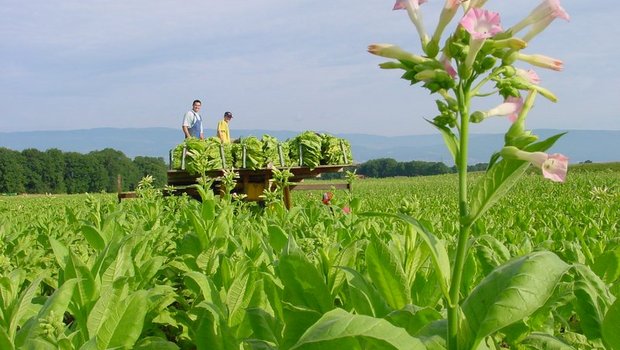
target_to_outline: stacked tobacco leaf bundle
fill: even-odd
[[[350,143],[346,140],[327,134],[305,131],[293,138],[285,141],[280,141],[269,135],[263,135],[262,140],[252,136],[239,139],[231,144],[221,144],[218,138],[214,137],[203,140],[191,138],[185,140],[171,151],[171,164],[173,169],[184,169],[191,173],[199,173],[203,170],[205,171],[235,168],[240,169],[256,169],[270,167],[284,167],[301,166],[314,168],[320,165],[341,165],[352,164],[353,160]]]

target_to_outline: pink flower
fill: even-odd
[[[550,155],[542,152],[532,152],[528,157],[532,160],[529,160],[532,164],[541,169],[544,177],[555,182],[564,182],[566,177],[568,166],[568,158],[562,154],[556,153]]]
[[[500,20],[499,13],[489,11],[478,8],[470,8],[460,22],[460,24],[469,32],[473,39],[481,40],[489,38],[502,31],[500,24]]]
[[[520,150],[515,147],[509,146],[502,149],[501,154],[506,158],[514,158],[526,161],[541,169],[544,177],[555,182],[564,182],[565,180],[568,168],[568,158],[562,154],[556,153],[550,155],[543,152],[529,152]]]
[[[420,5],[428,1],[426,0],[397,0],[394,5],[393,10],[407,9],[407,3],[411,3],[409,4],[414,8],[419,8],[419,4]]]
[[[529,41],[546,28],[551,22],[557,18],[563,19],[567,21],[570,20],[570,15],[560,6],[560,0],[543,0],[542,3],[532,10],[528,16],[520,22],[511,28],[512,33],[515,34],[529,25],[531,25],[530,31],[523,37],[523,40]]]
[[[470,8],[460,22],[460,23],[471,35],[468,54],[465,61],[465,67],[470,70],[474,62],[479,51],[487,38],[491,38],[496,34],[502,31],[500,24],[500,18],[498,13],[476,8]]]
[[[563,70],[563,62],[560,60],[552,58],[547,56],[541,55],[530,55],[519,53],[517,53],[517,59],[524,61],[538,67],[550,69],[554,70],[559,71]]]
[[[485,113],[485,117],[498,116],[508,116],[508,118],[511,122],[515,122],[523,106],[523,99],[520,97],[515,97],[509,96],[505,101],[505,102],[499,105],[494,108],[489,110]]]
[[[452,65],[451,60],[445,53],[441,55],[440,61],[444,67],[444,68],[449,75],[454,79],[457,77],[457,73],[454,67]]]
[[[343,212],[346,214],[350,214],[351,212],[351,208],[348,206],[346,206],[342,208]]]
[[[429,38],[424,28],[422,19],[422,15],[420,11],[420,5],[426,2],[428,0],[397,0],[394,5],[393,10],[397,10],[406,9],[408,14],[418,33],[422,44],[422,47],[425,48],[429,40]]]
[[[532,84],[538,85],[541,81],[539,77],[535,71],[531,69],[527,70],[517,68],[516,70],[516,74],[523,79]]]

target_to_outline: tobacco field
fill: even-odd
[[[164,197],[155,189],[144,186],[140,198],[119,202],[111,194],[0,197],[0,349],[446,349],[446,312],[445,283],[440,272],[454,257],[458,210],[455,175],[428,177],[354,180],[351,192],[337,190],[328,205],[322,202],[321,192],[293,192],[294,207],[288,212],[279,201],[271,201],[265,208],[205,192],[202,202],[185,197]],[[574,173],[565,184],[550,183],[536,175],[527,175],[473,227],[461,287],[463,317],[469,320],[459,334],[477,340],[476,349],[619,349],[620,331],[620,174],[606,171]]]

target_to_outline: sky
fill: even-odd
[[[226,110],[232,112],[231,132],[235,129],[312,130],[334,133],[358,133],[393,136],[435,133],[424,119],[436,116],[435,98],[418,85],[410,86],[397,71],[379,69],[378,64],[386,60],[366,52],[368,44],[393,43],[415,53],[421,53],[418,35],[405,11],[392,11],[393,0],[344,1],[288,0],[233,1],[211,0],[0,0],[0,132],[86,129],[104,127],[131,128],[156,127],[180,128],[182,118],[195,98],[203,101],[202,115],[209,135]],[[560,100],[554,104],[539,97],[528,117],[528,128],[620,130],[620,39],[620,8],[611,0],[582,1],[562,0],[562,6],[571,16],[570,21],[556,20],[525,49],[523,53],[542,54],[564,61],[564,70],[560,72],[536,68],[544,86],[554,92]],[[541,0],[489,0],[485,8],[499,12],[505,29],[523,19]],[[431,34],[434,30],[444,0],[429,0],[421,6],[426,29]],[[510,126],[506,118],[492,118],[471,128],[474,133],[503,132]],[[475,108],[486,109],[501,103],[500,97],[492,96],[476,102]],[[454,29],[456,18],[446,32]]]

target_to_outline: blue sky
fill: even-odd
[[[418,36],[405,11],[392,11],[393,0],[342,1],[271,0],[251,1],[182,0],[68,0],[48,1],[0,0],[0,132],[81,129],[101,127],[180,127],[182,117],[196,97],[202,100],[207,129],[211,131],[226,110],[234,113],[231,129],[308,130],[386,135],[430,134],[435,132],[423,119],[436,115],[434,99],[418,86],[410,87],[397,72],[380,70],[377,65],[385,60],[365,52],[370,43],[394,43],[414,52],[420,52]],[[610,0],[585,1],[563,0],[562,5],[572,17],[570,22],[557,20],[524,51],[563,59],[565,70],[560,72],[537,69],[543,85],[556,93],[560,101],[555,104],[539,98],[528,120],[528,128],[584,129],[620,129],[619,24],[620,9]],[[528,14],[541,0],[488,0],[486,7],[501,14],[503,27],[507,28]],[[433,32],[443,0],[430,0],[422,6],[427,32]],[[508,126],[508,120],[496,118],[474,126],[472,132],[503,132]],[[501,102],[496,96],[479,102],[479,109],[489,108]]]

